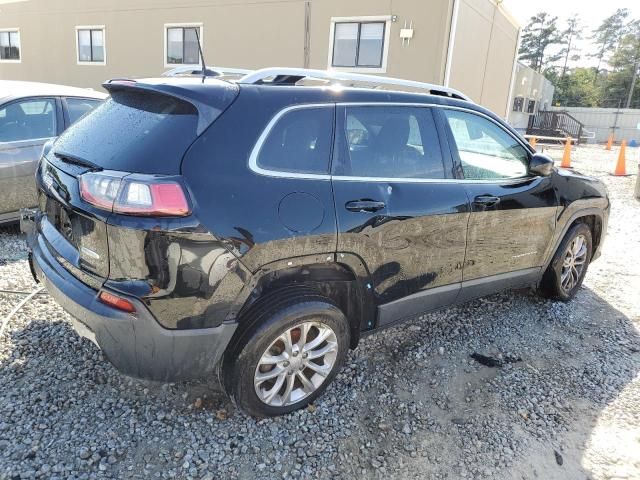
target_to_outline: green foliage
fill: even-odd
[[[557,19],[544,12],[535,15],[523,31],[520,53],[520,60],[527,62],[534,69],[542,72],[555,85],[554,105],[568,106],[640,108],[640,26],[640,20],[629,20],[630,12],[626,9],[618,9],[594,30],[590,39],[594,47],[586,56],[599,60],[595,67],[583,67],[569,68],[569,62],[581,59],[575,43],[581,39],[581,28],[577,15],[567,19],[565,30],[558,32]],[[559,45],[556,54],[553,46]]]
[[[602,91],[595,81],[596,77],[596,72],[595,68],[575,68],[566,72],[564,76],[560,76],[554,69],[544,73],[556,87],[553,104],[564,106],[573,106],[594,107],[599,106]]]

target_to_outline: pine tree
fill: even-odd
[[[575,15],[567,20],[567,27],[561,34],[561,39],[564,43],[564,46],[559,54],[563,57],[563,66],[561,72],[560,79],[562,80],[565,76],[567,72],[569,60],[576,61],[580,59],[580,56],[576,48],[576,42],[582,39],[581,28],[578,15]]]
[[[529,24],[524,28],[521,40],[521,45],[519,53],[519,59],[528,63],[531,68],[539,72],[541,72],[546,64],[557,60],[561,57],[557,55],[550,56],[546,54],[548,46],[560,43],[560,38],[556,24],[557,18],[552,16],[545,12],[541,12],[531,17]]]
[[[625,32],[627,25],[627,19],[630,13],[628,9],[617,9],[615,13],[604,20],[598,28],[593,31],[591,39],[597,48],[596,53],[590,54],[589,57],[598,59],[597,72],[599,72],[606,55],[615,50]]]

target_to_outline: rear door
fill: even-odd
[[[437,127],[430,107],[373,104],[339,106],[337,112],[336,140],[332,177],[338,226],[338,252],[352,253],[359,256],[368,269],[379,308],[379,326],[453,302],[458,293],[462,276],[469,208],[465,190],[452,176],[453,165],[447,150],[441,148]]]
[[[58,100],[54,97],[38,98],[15,100],[0,106],[0,191],[2,195],[0,202],[0,216],[13,212],[25,207],[34,207],[37,203],[37,196],[34,178],[35,170],[45,142],[49,139],[59,134],[62,124],[59,112]]]
[[[469,223],[462,299],[486,294],[499,289],[528,283],[536,280],[544,260],[544,253],[554,233],[556,213],[558,203],[550,177],[544,177],[528,174],[530,153],[516,137],[494,120],[482,114],[466,110],[442,108],[441,113],[451,141],[453,155],[471,203],[472,212]]]

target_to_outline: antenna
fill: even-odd
[[[204,83],[206,78],[206,65],[202,50],[201,42],[200,41],[199,32],[200,28],[196,26],[195,31],[195,32],[197,40],[198,48],[202,66],[202,83]]]

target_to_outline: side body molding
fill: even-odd
[[[434,288],[382,305],[378,306],[378,327],[383,328],[414,316],[458,303],[463,303],[473,299],[508,289],[535,285],[539,280],[543,270],[539,267],[520,270],[462,282]]]

